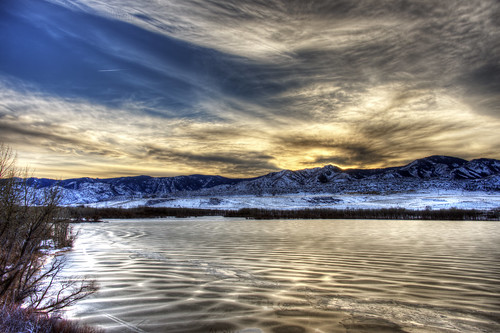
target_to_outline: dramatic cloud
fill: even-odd
[[[487,157],[499,158],[500,133],[500,2],[493,0],[450,1],[348,0],[326,1],[147,0],[4,0],[0,5],[0,140],[18,150],[20,162],[28,162],[40,176],[105,176],[129,174],[173,175],[195,173],[216,173],[228,176],[253,176],[284,168],[295,169],[332,163],[344,167],[373,167],[400,164],[432,154],[444,154],[467,158]]]

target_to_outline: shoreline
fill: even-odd
[[[353,209],[314,208],[300,209],[278,209],[244,208],[236,210],[224,210],[188,208],[154,207],[120,208],[65,207],[69,218],[73,223],[102,223],[104,219],[116,218],[120,219],[173,217],[180,218],[209,216],[236,217],[259,220],[264,219],[341,219],[369,219],[392,220],[442,220],[465,221],[500,221],[500,208],[485,210],[451,208],[435,210],[428,209],[424,210],[415,210],[403,208]]]

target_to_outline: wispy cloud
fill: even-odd
[[[0,5],[0,42],[8,52],[0,53],[0,139],[15,146],[23,154],[37,161],[35,167],[45,173],[55,169],[83,175],[103,170],[103,175],[138,174],[222,173],[231,176],[252,176],[282,168],[294,169],[332,163],[347,167],[386,166],[433,154],[455,155],[466,158],[499,157],[500,83],[500,4],[495,0],[447,1],[282,1],[190,0],[153,1],[113,0],[6,1]]]
[[[98,70],[98,72],[117,72],[124,71],[127,69],[102,69]]]

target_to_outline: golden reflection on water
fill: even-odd
[[[189,219],[117,220],[107,223],[79,225],[79,238],[69,258],[71,263],[68,274],[78,273],[93,276],[100,284],[100,291],[94,296],[77,304],[68,314],[87,323],[101,326],[108,332],[392,332],[500,332],[500,223],[487,222],[320,220],[261,221],[215,218],[194,218]]]

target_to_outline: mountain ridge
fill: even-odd
[[[269,195],[299,193],[366,193],[375,192],[380,193],[414,191],[429,189],[452,189],[472,191],[500,191],[500,160],[481,158],[468,161],[460,158],[440,155],[434,155],[415,160],[403,166],[372,169],[343,169],[334,165],[298,170],[283,170],[252,178],[230,178],[214,175],[196,175],[168,177],[137,176],[108,178],[104,179],[83,177],[59,181],[45,178],[29,178],[28,183],[35,188],[40,189],[57,185],[61,190],[64,204],[83,204],[128,198],[162,198],[174,196],[247,195]]]

